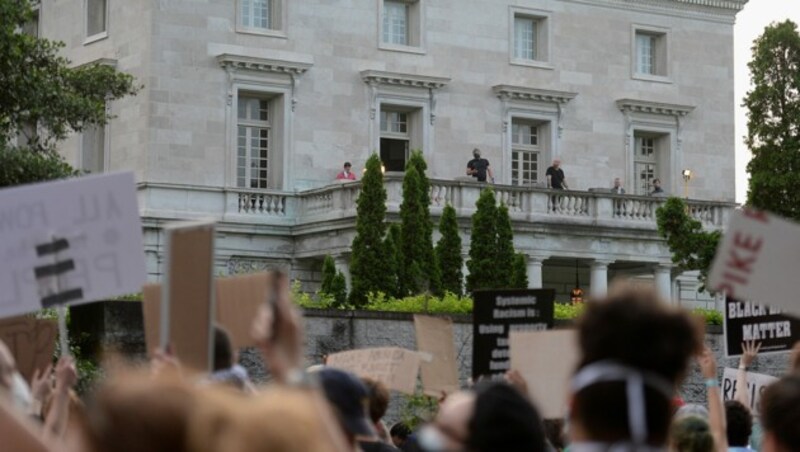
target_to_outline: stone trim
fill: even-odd
[[[561,0],[567,2],[632,11],[651,12],[659,14],[685,18],[693,18],[715,22],[733,24],[737,13],[742,10],[749,0]]]
[[[371,86],[374,85],[392,85],[435,90],[446,86],[452,79],[444,77],[416,75],[408,74],[387,72],[374,70],[365,70],[360,73],[363,81]]]
[[[695,106],[663,103],[639,100],[631,99],[619,99],[616,103],[618,108],[624,113],[642,113],[682,117],[687,115],[695,109]]]
[[[525,87],[501,84],[492,87],[493,91],[499,98],[507,100],[528,101],[537,102],[554,103],[562,105],[567,103],[576,97],[577,93],[549,90],[538,89]]]
[[[312,64],[308,63],[251,57],[229,54],[225,53],[217,56],[217,60],[221,67],[226,70],[235,69],[250,70],[260,72],[286,74],[294,76],[301,75],[311,68]]]

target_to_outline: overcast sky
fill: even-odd
[[[751,48],[753,40],[759,36],[767,25],[774,21],[782,21],[788,18],[800,24],[800,0],[750,0],[746,6],[737,16],[735,28],[735,94],[737,107],[736,114],[736,194],[737,202],[744,202],[746,197],[748,176],[746,172],[746,165],[750,158],[750,154],[743,142],[743,137],[747,134],[746,110],[740,106],[744,97],[750,86],[750,78],[747,64],[751,58]]]

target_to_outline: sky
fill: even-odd
[[[735,85],[736,113],[736,201],[743,203],[746,198],[748,176],[746,172],[746,165],[750,158],[750,153],[742,139],[747,134],[746,111],[741,105],[742,100],[751,86],[749,72],[747,65],[751,58],[751,49],[752,43],[763,31],[765,27],[774,21],[782,21],[789,18],[800,25],[800,0],[750,0],[743,10],[738,13],[734,29]]]

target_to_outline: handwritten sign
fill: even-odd
[[[114,173],[4,189],[0,190],[0,288],[0,317],[7,317],[36,311],[42,308],[62,304],[78,304],[139,291],[146,278],[142,230],[138,209],[134,177],[132,173]]]
[[[487,290],[474,292],[473,326],[473,378],[476,380],[483,375],[492,378],[501,378],[510,367],[510,358],[508,346],[509,332],[514,331],[542,331],[553,327],[553,320],[555,291],[551,289],[512,289],[510,290]]]
[[[530,394],[545,419],[563,419],[566,412],[570,378],[575,370],[580,356],[578,348],[577,335],[575,329],[531,332],[527,331],[512,331],[510,335],[510,345],[511,367],[520,372],[527,382]]]
[[[348,371],[361,377],[368,377],[383,382],[389,389],[414,395],[420,366],[420,358],[417,353],[401,348],[387,347],[347,351],[329,355],[327,362],[328,366]]]
[[[421,366],[421,374],[424,391],[428,396],[440,397],[443,393],[448,394],[459,390],[457,359],[454,343],[454,337],[452,321],[448,318],[414,315],[414,321],[416,334],[417,350],[431,356],[430,362],[422,361]]]
[[[722,241],[718,248],[709,276],[709,287],[713,290],[726,293],[731,298],[743,300],[753,300],[800,316],[800,304],[797,300],[797,290],[796,277],[800,264],[800,225],[766,213],[747,209],[743,209],[734,212]]]
[[[27,381],[31,380],[35,370],[43,371],[53,360],[53,356],[57,334],[57,325],[55,320],[38,319],[28,316],[21,316],[0,320],[0,338],[7,346],[14,357],[19,371]]]
[[[756,416],[760,415],[760,404],[761,396],[768,386],[777,381],[778,379],[769,375],[747,372],[746,374],[747,390],[749,394],[750,409]],[[723,373],[722,388],[723,398],[725,401],[734,400],[739,389],[737,386],[737,369],[725,368]]]
[[[795,343],[800,339],[800,319],[782,314],[781,311],[751,302],[741,302],[727,297],[725,305],[725,320],[724,324],[725,350],[726,356],[731,357],[741,356],[743,352],[741,346],[743,341],[756,341],[761,343],[760,354],[777,353],[790,351]]]

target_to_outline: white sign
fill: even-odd
[[[751,412],[756,415],[760,415],[760,401],[763,391],[771,384],[779,379],[768,375],[748,372],[746,374],[747,390],[749,394],[749,399]],[[738,390],[737,385],[737,369],[729,368],[725,368],[723,374],[722,387],[723,399],[726,401],[735,399]]]
[[[755,300],[775,308],[779,308],[796,315],[800,315],[800,303],[797,299],[797,275],[800,268],[800,225],[763,212],[742,209],[734,212],[719,248],[709,275],[709,287],[715,291],[725,292],[729,298],[740,300]]]
[[[134,176],[130,173],[114,173],[18,187],[0,190],[0,314],[1,318],[35,311],[42,308],[64,304],[78,304],[139,291],[146,278],[141,222],[139,217]]]

